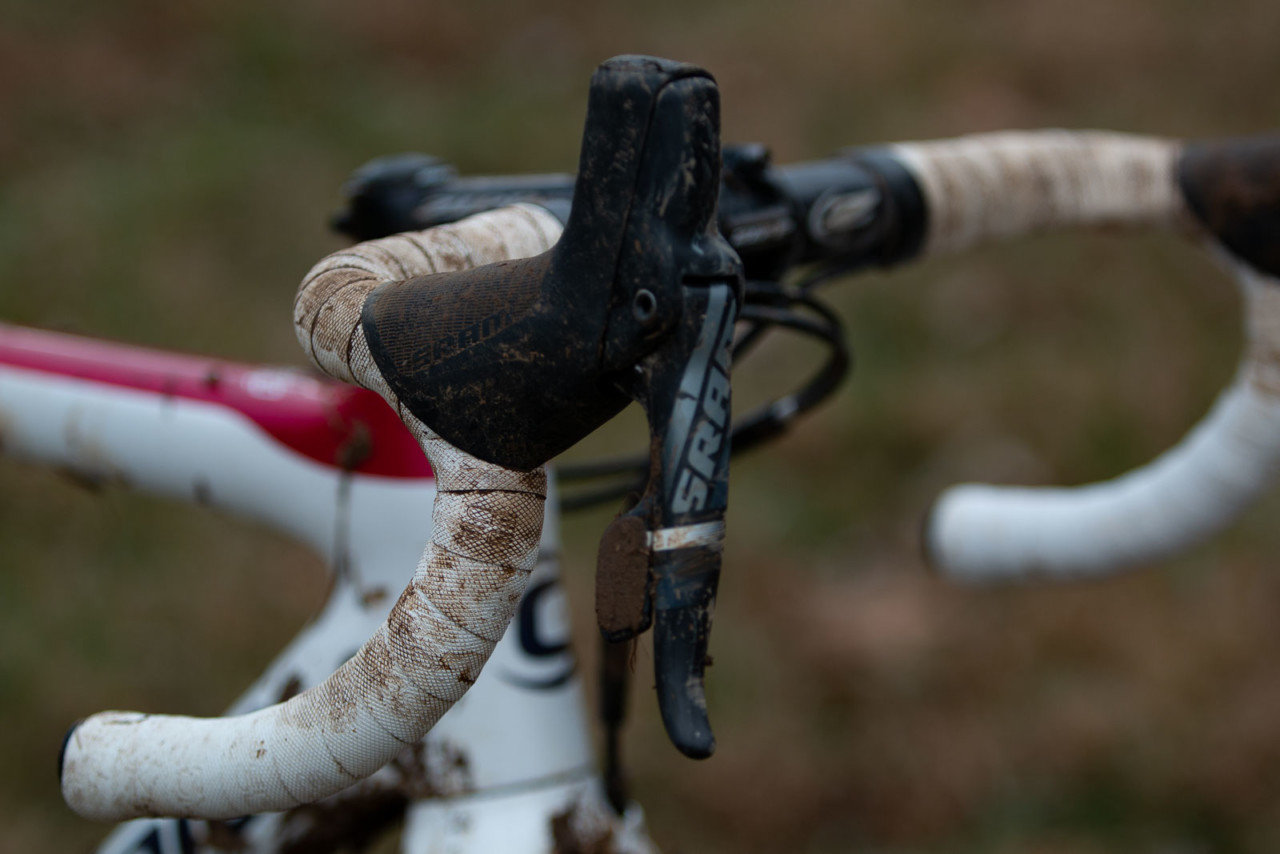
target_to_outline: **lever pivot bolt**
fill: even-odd
[[[633,315],[637,321],[644,324],[653,320],[657,314],[657,298],[649,289],[640,289],[636,294],[633,301]]]

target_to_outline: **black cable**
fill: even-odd
[[[747,299],[738,316],[748,329],[734,342],[734,363],[768,331],[775,327],[782,327],[822,341],[831,351],[817,372],[797,390],[753,410],[735,421],[731,433],[732,453],[742,453],[782,434],[795,417],[811,409],[834,392],[848,372],[852,361],[839,318],[826,305],[807,293],[809,279],[804,279],[798,286],[789,288],[770,282],[748,282]],[[566,465],[559,469],[560,481],[565,483],[616,478],[613,483],[567,492],[561,496],[561,509],[570,512],[621,498],[644,487],[649,467],[648,454],[634,454],[621,457]]]

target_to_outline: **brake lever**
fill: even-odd
[[[738,298],[730,283],[686,288],[687,322],[671,345],[679,356],[670,359],[662,350],[645,361],[648,394],[644,404],[655,430],[651,439],[656,449],[651,470],[649,547],[653,574],[652,597],[655,671],[660,711],[669,736],[679,751],[695,759],[710,756],[715,744],[707,714],[704,681],[708,644],[719,576],[728,493],[730,384],[729,363]]]
[[[718,283],[686,291],[687,322],[668,346],[643,360],[639,384],[651,431],[651,464],[646,492],[633,509],[615,519],[602,537],[597,577],[597,616],[606,641],[628,640],[652,626],[657,694],[664,726],[673,744],[690,758],[707,758],[716,746],[707,714],[704,680],[709,639],[720,570],[728,492],[730,383],[729,360],[738,298],[730,284]]]
[[[718,92],[704,80],[682,80],[664,89],[655,106],[654,123],[668,131],[660,138],[663,149],[646,159],[637,181],[637,196],[661,200],[660,206],[631,221],[629,235],[663,251],[627,255],[615,279],[615,295],[630,311],[614,314],[605,348],[605,363],[631,369],[621,386],[644,408],[649,422],[651,451],[647,485],[637,505],[612,524],[602,538],[597,583],[598,618],[606,640],[625,640],[652,626],[659,707],[668,736],[681,752],[695,759],[710,756],[715,744],[707,714],[704,681],[709,636],[719,577],[728,489],[731,348],[735,322],[745,287],[741,261],[716,228],[720,164]],[[643,339],[647,328],[667,329],[661,345],[638,358],[625,344]]]
[[[639,401],[648,415],[653,452],[647,491],[627,519],[605,533],[606,547],[629,525],[628,561],[640,610],[653,615],[660,707],[671,739],[687,756],[708,756],[713,748],[702,682],[719,565],[727,485],[729,404],[728,349],[744,286],[741,260],[715,227],[721,168],[718,89],[703,69],[648,57],[619,57],[602,65],[592,80],[580,166],[568,221],[557,245],[541,256],[378,286],[361,306],[362,327],[377,368],[404,406],[452,445],[484,461],[520,471],[535,468],[590,433],[632,401]],[[630,621],[626,637],[648,625],[644,618]]]

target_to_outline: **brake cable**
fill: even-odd
[[[771,329],[782,328],[816,340],[828,349],[822,365],[799,388],[762,405],[735,420],[731,429],[731,454],[741,454],[785,433],[794,419],[830,397],[848,374],[853,360],[840,319],[825,303],[811,294],[814,285],[828,278],[825,265],[808,272],[793,286],[785,286],[775,282],[747,281],[745,301],[738,317],[742,329],[733,343],[732,352],[735,366]],[[613,482],[591,487],[583,487],[561,495],[560,507],[568,513],[622,498],[642,488],[648,468],[647,454],[633,454],[561,465],[557,470],[561,483],[579,483],[612,478]]]

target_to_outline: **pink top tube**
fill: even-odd
[[[373,392],[332,380],[317,378],[294,369],[250,366],[204,357],[172,353],[75,336],[0,324],[0,364],[72,378],[220,405],[244,415],[275,440],[299,454],[323,464],[361,474],[409,478],[431,477],[431,468],[418,445],[388,405]]]

